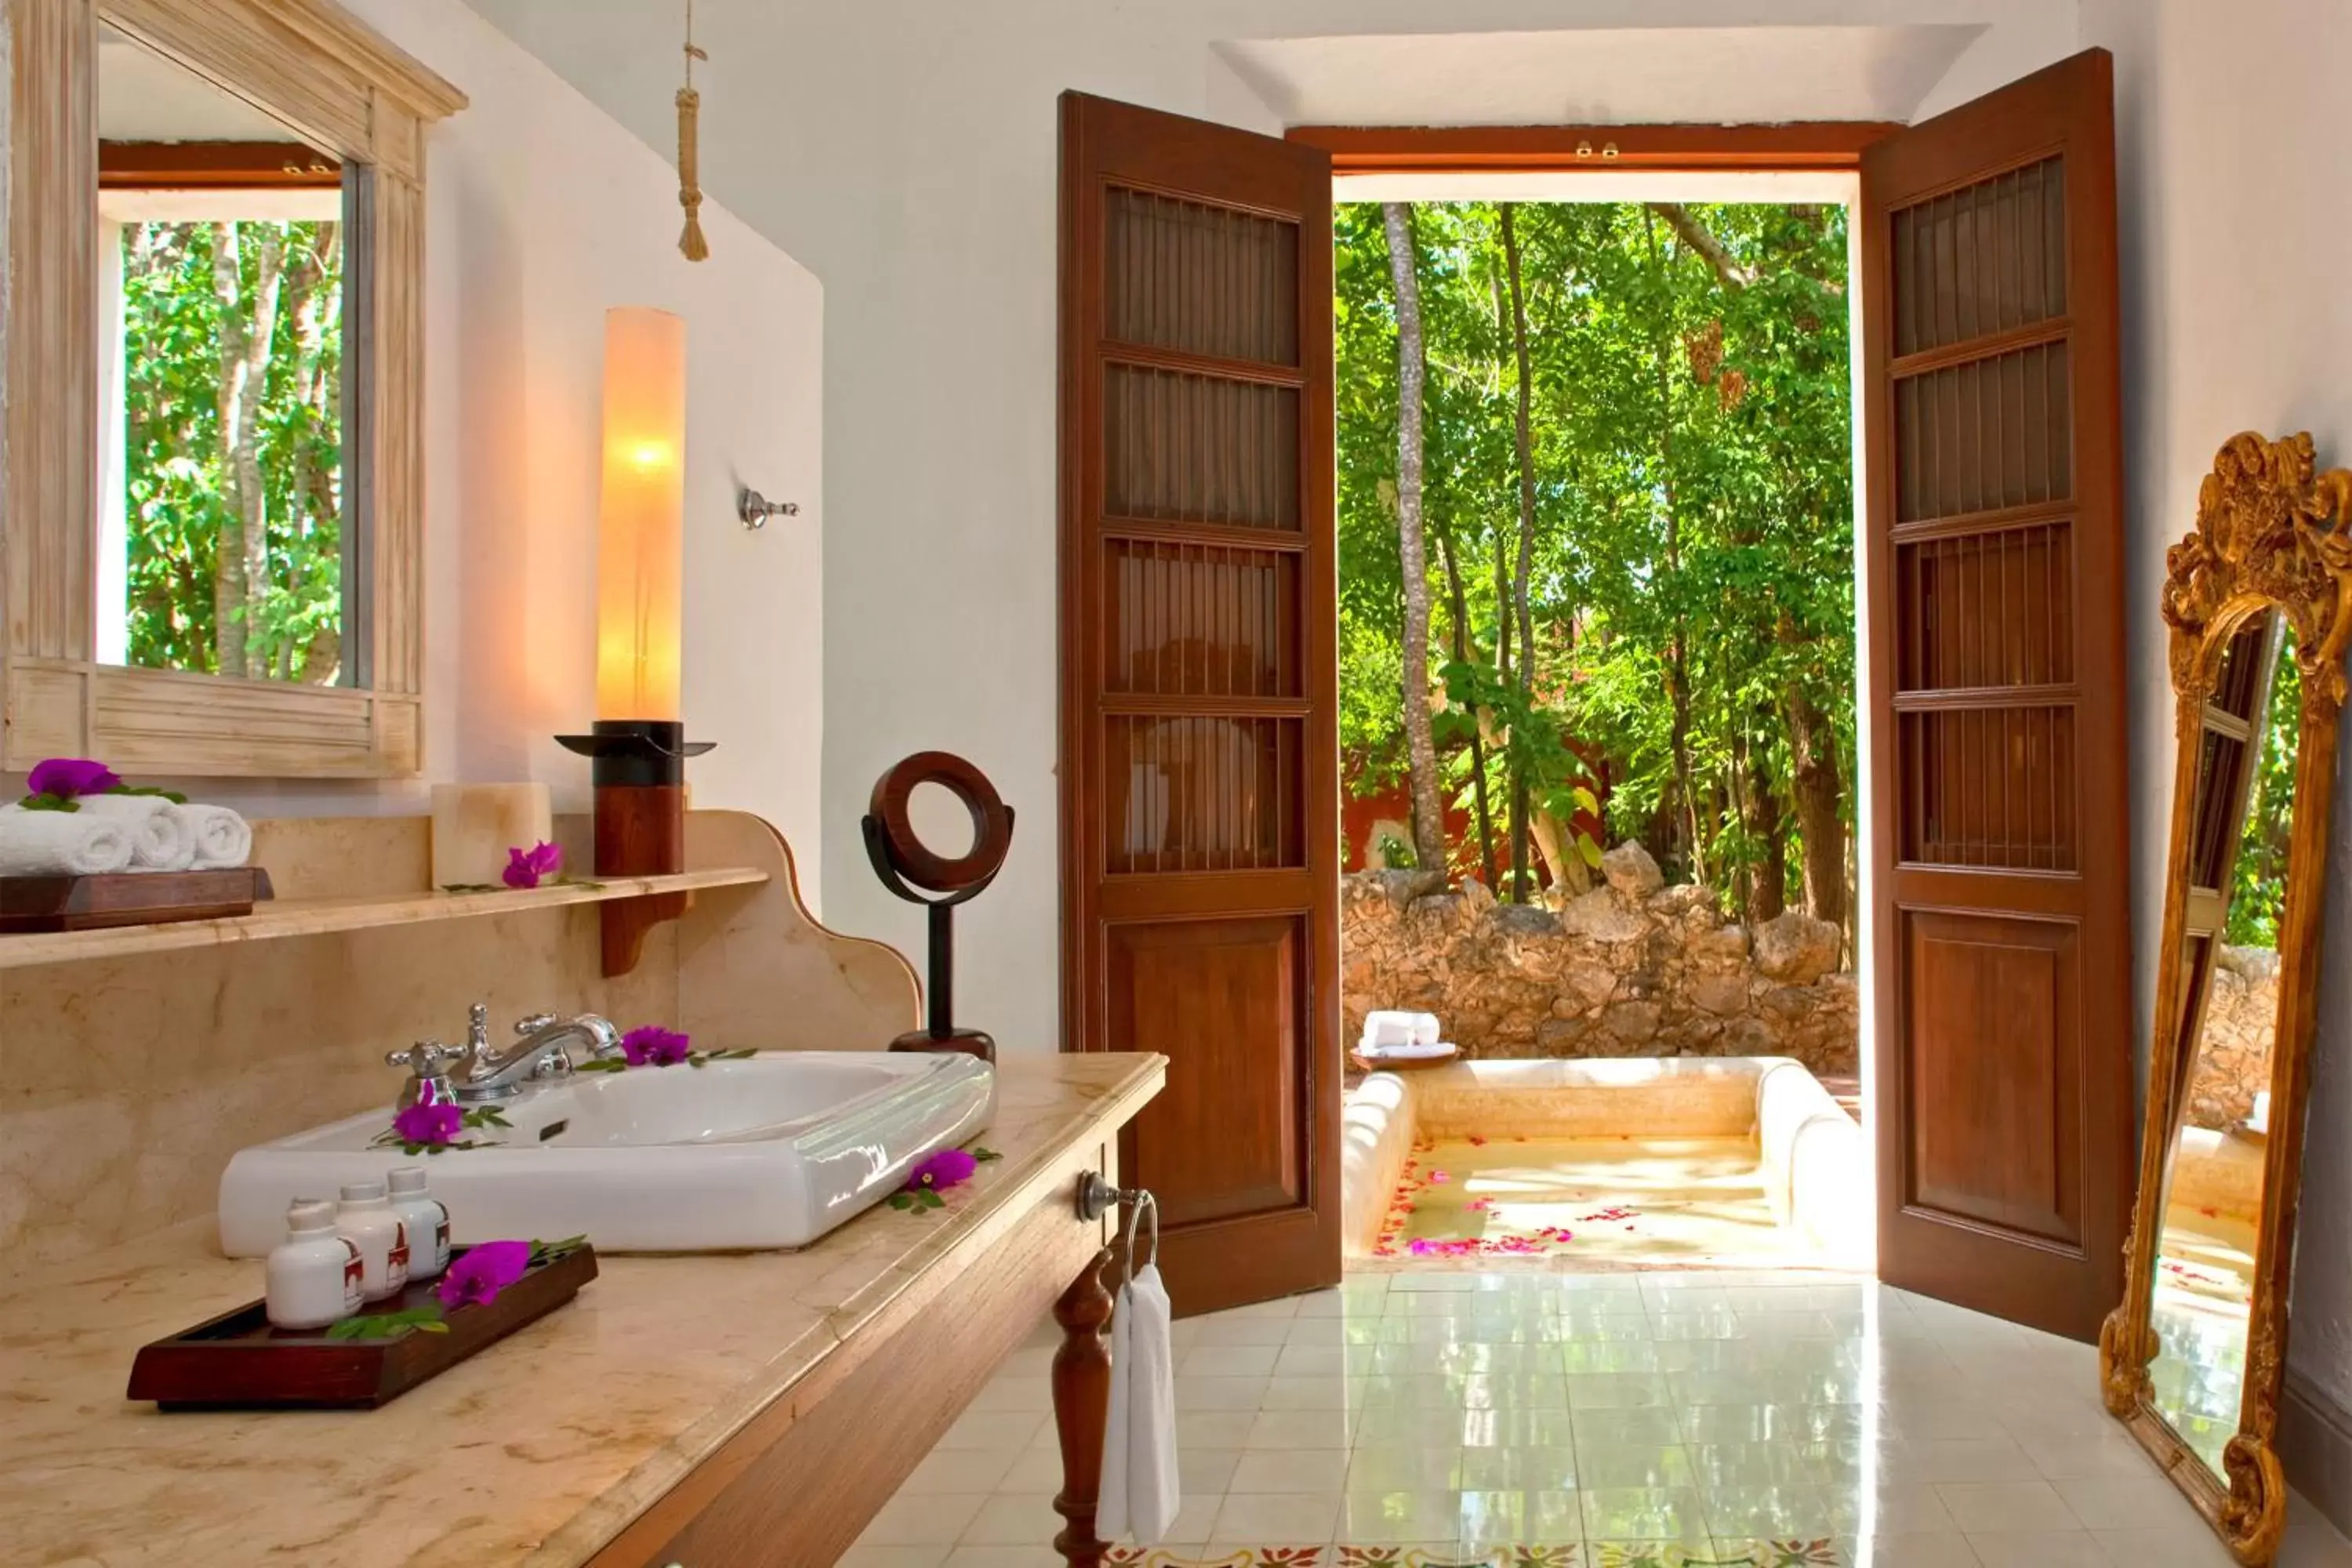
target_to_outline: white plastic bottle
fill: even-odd
[[[320,1329],[358,1311],[362,1303],[363,1264],[357,1246],[336,1231],[336,1206],[325,1200],[298,1199],[288,1209],[288,1238],[269,1254],[267,1262],[266,1312],[271,1326],[286,1330]]]
[[[391,1207],[404,1224],[410,1249],[408,1279],[416,1282],[434,1280],[443,1273],[449,1262],[451,1229],[447,1208],[430,1194],[424,1166],[411,1165],[390,1170],[387,1177]]]
[[[380,1301],[398,1294],[407,1283],[411,1252],[404,1226],[389,1203],[385,1184],[379,1181],[342,1184],[336,1217],[336,1230],[357,1247],[362,1263],[362,1294],[367,1302]]]

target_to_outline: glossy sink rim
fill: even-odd
[[[230,1256],[260,1256],[282,1239],[284,1205],[297,1196],[327,1195],[341,1183],[378,1178],[395,1165],[421,1164],[450,1212],[457,1240],[471,1242],[529,1231],[543,1237],[583,1232],[606,1251],[749,1250],[806,1245],[898,1189],[913,1163],[937,1148],[977,1137],[993,1115],[994,1069],[972,1057],[868,1052],[766,1053],[751,1058],[579,1078],[523,1097],[503,1108],[516,1130],[468,1132],[489,1146],[408,1157],[396,1146],[368,1146],[391,1123],[389,1110],[371,1110],[237,1152],[221,1179],[218,1215],[222,1249]],[[729,1076],[770,1073],[815,1058],[821,1065],[888,1066],[893,1079],[805,1115],[704,1138],[637,1143],[540,1142],[532,1134],[587,1095],[627,1093],[627,1080],[650,1073],[687,1073],[723,1093]]]

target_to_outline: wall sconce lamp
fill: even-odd
[[[598,526],[596,718],[589,734],[555,737],[568,749],[593,759],[594,868],[598,876],[666,875],[685,869],[683,761],[711,750],[713,742],[687,742],[680,714],[686,354],[684,321],[667,311],[625,306],[606,312],[602,479]],[[650,927],[685,913],[690,895],[674,892],[603,905],[603,972],[609,976],[634,969]]]

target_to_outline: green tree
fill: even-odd
[[[324,684],[339,679],[342,661],[341,231],[335,222],[240,222],[126,225],[123,257],[129,658],[131,664]]]
[[[1746,916],[1767,919],[1797,887],[1812,913],[1844,919],[1853,769],[1853,590],[1843,209],[1824,206],[1460,203],[1420,205],[1412,214],[1423,349],[1422,510],[1448,659],[1436,740],[1494,878],[1496,803],[1511,817],[1512,863],[1573,889],[1598,848],[1578,831],[1605,785],[1609,833],[1640,836],[1670,868],[1708,882]],[[1368,657],[1399,625],[1405,590],[1394,512],[1398,424],[1394,281],[1380,209],[1343,205],[1337,212],[1343,714],[1352,782],[1381,788],[1402,772],[1402,730],[1395,665]]]

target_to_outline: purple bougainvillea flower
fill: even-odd
[[[403,1142],[425,1145],[446,1145],[456,1139],[462,1129],[463,1111],[457,1105],[447,1103],[416,1103],[404,1108],[395,1115],[393,1128]]]
[[[36,764],[26,781],[31,794],[54,795],[69,799],[80,796],[104,794],[121,787],[122,780],[102,763],[88,759],[51,758]]]
[[[958,1185],[971,1179],[977,1168],[976,1157],[964,1150],[951,1147],[940,1150],[918,1163],[910,1169],[906,1184],[908,1190],[939,1190]]]
[[[543,879],[561,872],[563,858],[561,847],[552,842],[541,841],[528,850],[519,847],[509,847],[509,862],[501,875],[508,887],[519,889],[537,889]]]
[[[646,1026],[631,1030],[623,1037],[621,1044],[626,1062],[633,1067],[650,1065],[663,1067],[686,1062],[690,1055],[690,1038],[688,1035],[656,1026]]]
[[[520,1240],[499,1240],[476,1245],[452,1262],[435,1290],[444,1309],[490,1304],[505,1288],[518,1281],[527,1270],[531,1251],[530,1243]]]

